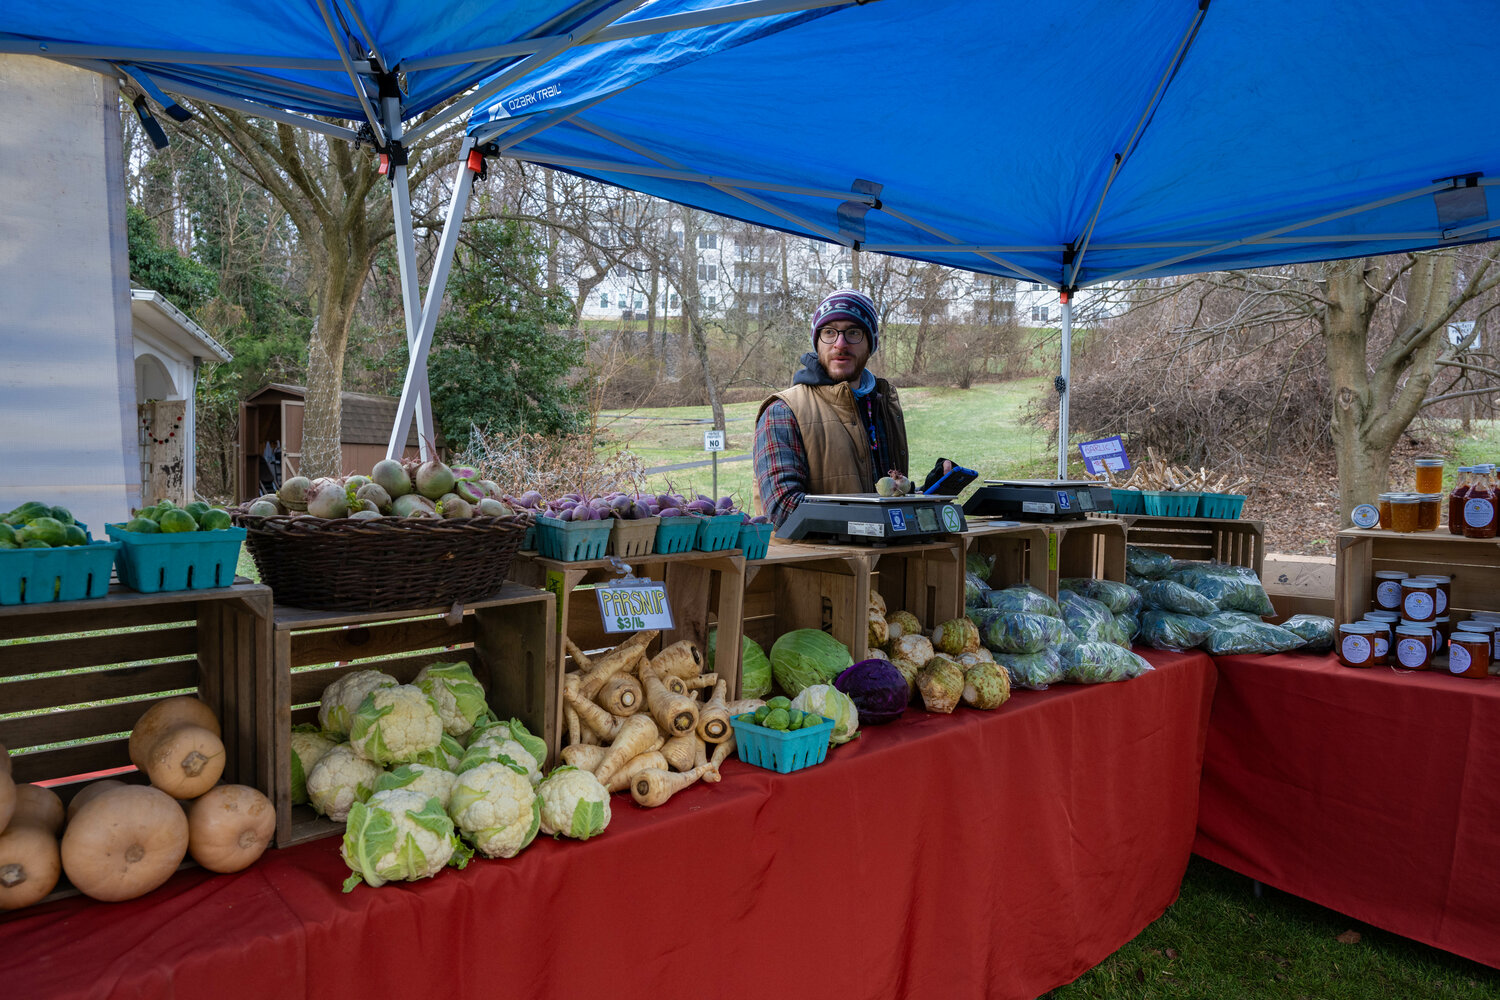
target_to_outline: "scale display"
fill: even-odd
[[[1091,481],[1039,480],[996,481],[991,479],[964,504],[964,512],[971,516],[992,516],[1029,521],[1053,521],[1083,519],[1088,513],[1113,510],[1112,494],[1109,485]]]
[[[966,530],[966,522],[954,496],[911,495],[891,497],[860,493],[837,495],[807,495],[778,530],[776,535],[783,539],[878,545],[926,541]]]

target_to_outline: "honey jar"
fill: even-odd
[[[1491,651],[1491,641],[1489,636],[1458,628],[1451,636],[1449,642],[1449,671],[1452,675],[1472,678],[1487,678]]]
[[[1435,457],[1422,457],[1414,460],[1415,472],[1415,491],[1424,494],[1441,494],[1442,488],[1444,459]]]
[[[1373,632],[1378,626],[1367,621],[1339,625],[1339,640],[1338,653],[1340,661],[1346,666],[1356,668],[1369,668],[1373,662]]]
[[[1440,527],[1443,498],[1441,493],[1418,494],[1418,515],[1419,531],[1435,531]]]
[[[1420,513],[1418,497],[1414,494],[1399,494],[1391,497],[1391,530],[1400,533],[1412,533],[1420,530]]]
[[[1391,530],[1391,500],[1398,494],[1392,493],[1383,493],[1378,495],[1379,527],[1384,530]]]
[[[1396,612],[1401,608],[1401,581],[1407,578],[1407,573],[1400,571],[1383,570],[1374,572],[1375,594],[1375,605],[1378,610]]]
[[[1404,618],[1413,622],[1431,624],[1436,616],[1436,591],[1437,585],[1434,581],[1408,577],[1401,581],[1401,611]]]

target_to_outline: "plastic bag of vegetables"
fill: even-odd
[[[1059,581],[1059,588],[1081,594],[1104,605],[1114,614],[1132,613],[1141,607],[1141,597],[1137,590],[1127,584],[1115,581],[1086,578],[1065,578]]]
[[[1022,688],[1034,690],[1045,690],[1048,686],[1062,681],[1065,671],[1058,652],[1052,649],[1046,649],[1039,652],[1030,654],[995,654],[995,662],[1004,668],[1009,676],[1012,688]]]
[[[1140,622],[1138,613],[1123,613],[1115,615],[1115,621],[1120,633],[1125,639],[1127,644],[1133,642],[1140,630]]]
[[[1218,609],[1243,611],[1259,616],[1275,615],[1274,608],[1255,572],[1251,568],[1214,562],[1185,564],[1173,571],[1172,578],[1213,601]]]
[[[1139,636],[1140,641],[1156,649],[1179,651],[1195,648],[1215,630],[1212,624],[1199,617],[1158,610],[1149,610],[1142,615]]]
[[[1147,579],[1162,579],[1173,570],[1173,558],[1166,553],[1140,546],[1126,545],[1126,562],[1127,572]]]
[[[816,684],[829,684],[843,670],[854,663],[847,647],[832,636],[817,629],[800,629],[786,633],[777,639],[769,654],[772,672],[776,685],[789,697],[794,697],[807,687]]]
[[[1148,583],[1139,590],[1145,605],[1149,609],[1184,615],[1201,616],[1211,614],[1218,609],[1214,602],[1196,591],[1180,583],[1169,580],[1156,580]]]
[[[988,623],[982,635],[984,647],[995,653],[1017,654],[1036,653],[1047,647],[1056,634],[1056,627],[1047,623],[1061,624],[1056,618],[1023,612],[1002,611],[997,613],[993,620]]]
[[[1213,632],[1200,644],[1200,648],[1212,655],[1245,655],[1283,652],[1298,648],[1305,644],[1305,640],[1290,631],[1249,617],[1220,613],[1208,619],[1214,627]]]
[[[983,595],[984,605],[990,608],[1002,611],[1023,612],[1046,615],[1056,618],[1061,618],[1061,612],[1056,602],[1044,592],[1028,585],[989,591]]]
[[[1112,643],[1102,642],[1081,642],[1068,647],[1064,657],[1065,681],[1072,683],[1103,683],[1131,679],[1153,669],[1149,663],[1137,654]]]
[[[1332,618],[1306,614],[1297,614],[1280,623],[1280,627],[1304,639],[1306,643],[1305,649],[1310,652],[1327,652],[1333,648],[1336,632],[1335,624]]]
[[[829,744],[834,747],[857,737],[860,718],[856,704],[849,695],[830,684],[820,684],[807,687],[791,700],[792,707],[806,713],[812,713],[833,721],[834,725],[829,734]]]
[[[1058,601],[1064,620],[1079,642],[1098,641],[1118,642],[1120,633],[1108,608],[1099,602],[1072,591],[1063,590],[1059,594]]]
[[[965,607],[975,607],[984,605],[984,596],[990,589],[984,578],[969,570],[965,575]]]

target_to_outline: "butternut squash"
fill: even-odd
[[[146,760],[157,741],[170,730],[188,724],[208,729],[216,736],[222,736],[220,724],[213,712],[205,703],[192,696],[179,696],[155,703],[143,713],[132,730],[128,750],[131,761],[138,769],[146,770]]]
[[[192,799],[204,794],[218,782],[225,767],[225,748],[216,733],[198,725],[183,725],[165,732],[153,746],[145,762],[145,769],[153,786],[178,799]]]
[[[0,911],[13,910],[39,902],[54,889],[61,875],[60,851],[57,838],[39,825],[21,823],[13,825],[0,833]]]
[[[222,785],[212,789],[192,802],[188,811],[189,853],[203,868],[220,873],[238,872],[254,863],[266,849],[275,833],[276,810],[269,798],[255,788],[242,785]]]
[[[71,821],[84,804],[94,797],[113,787],[121,787],[127,783],[116,779],[102,779],[88,784],[81,788],[68,803],[66,814],[67,820]]]
[[[136,898],[162,885],[184,859],[189,841],[188,820],[181,807],[165,791],[147,786],[129,785],[99,794],[80,809],[61,840],[62,869],[76,888],[91,898],[102,901],[118,901]]]
[[[16,788],[16,802],[9,826],[25,824],[37,826],[47,831],[51,836],[56,837],[62,828],[65,817],[65,809],[60,797],[49,789],[33,784],[18,784]]]

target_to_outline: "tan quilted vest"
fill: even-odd
[[[889,470],[872,470],[868,434],[861,421],[850,382],[821,386],[795,385],[768,398],[761,407],[756,420],[774,400],[779,399],[787,404],[795,417],[807,455],[810,475],[807,492],[811,494],[832,494],[872,492],[877,479]],[[908,455],[903,416],[895,388],[883,379],[877,379],[875,393],[889,438],[887,444],[892,468],[906,471]]]

